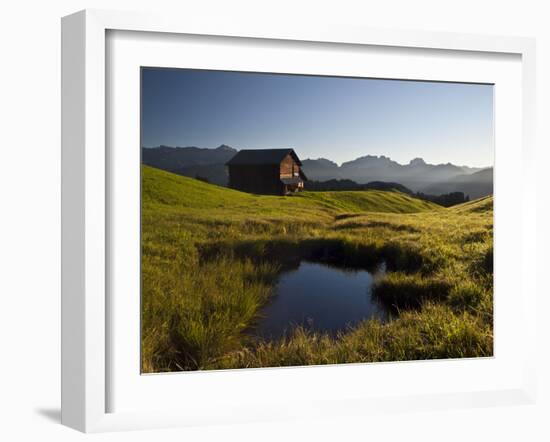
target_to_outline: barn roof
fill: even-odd
[[[297,164],[301,166],[302,164],[293,149],[245,149],[240,151],[227,162],[226,165],[279,165],[285,157],[289,154],[293,157]]]

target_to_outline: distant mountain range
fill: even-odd
[[[228,177],[225,165],[238,151],[230,146],[222,145],[214,149],[194,147],[176,147],[162,146],[151,148],[142,148],[142,163],[154,167],[181,175],[192,177],[197,177],[206,178],[209,182],[227,187],[228,181]]]
[[[377,156],[367,155],[345,163],[340,166],[328,159],[307,159],[303,161],[303,168],[308,178],[321,181],[333,179],[349,179],[361,184],[376,181],[397,182],[409,188],[415,192],[421,192],[433,194],[440,194],[461,191],[473,198],[477,198],[492,193],[492,167],[487,169],[464,166],[457,166],[450,163],[433,165],[426,163],[422,158],[416,158],[404,165],[398,163],[385,156]],[[487,171],[480,175],[473,175],[483,171]],[[473,182],[469,180],[472,175]]]
[[[469,174],[463,174],[455,176],[446,181],[442,181],[437,183],[432,184],[423,189],[423,192],[429,194],[442,194],[456,192],[460,191],[467,195],[469,195],[471,199],[480,198],[480,197],[493,194],[493,168],[491,167]]]
[[[415,192],[421,192],[434,195],[455,192],[463,192],[472,199],[488,195],[493,193],[493,167],[479,168],[446,164],[429,164],[419,157],[403,165],[385,156],[367,155],[339,165],[325,158],[303,160],[303,169],[308,178],[319,182],[333,180],[351,180],[362,185],[374,181],[399,183]],[[226,186],[228,179],[225,163],[239,151],[225,144],[213,149],[194,147],[176,147],[162,146],[151,148],[142,148],[142,162],[148,165],[182,175],[203,178],[214,184]]]

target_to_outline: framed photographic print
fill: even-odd
[[[372,410],[412,410],[424,407],[461,407],[531,402],[534,391],[533,347],[535,293],[527,257],[535,246],[532,196],[514,178],[528,176],[533,156],[534,43],[530,39],[310,26],[300,29],[232,23],[221,26],[198,21],[181,23],[168,17],[86,10],[63,19],[63,238],[62,422],[83,432],[368,413]]]

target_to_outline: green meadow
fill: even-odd
[[[489,197],[446,208],[394,191],[304,192],[288,197],[253,195],[220,187],[142,165],[142,371],[146,373],[188,370],[221,369],[491,356],[493,352],[493,198]],[[255,336],[254,329],[261,311],[272,295],[272,289],[282,271],[302,259],[325,261],[343,267],[366,269],[378,262],[386,262],[387,272],[375,285],[373,294],[392,311],[392,320],[384,323],[372,318],[333,336],[297,326],[281,339],[266,341]]]

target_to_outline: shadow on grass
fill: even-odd
[[[334,226],[334,230],[344,230],[362,228],[384,228],[398,232],[416,233],[420,233],[420,230],[408,225],[400,224],[396,224],[387,222],[379,221],[369,221],[364,223],[358,222],[352,222],[344,223]]]
[[[447,299],[453,286],[450,282],[442,279],[434,278],[424,278],[419,275],[409,275],[401,273],[393,273],[388,275],[376,285],[373,293],[376,298],[386,306],[397,312],[403,309],[420,309],[425,302],[441,302]]]
[[[278,262],[282,268],[294,267],[302,260],[325,263],[337,267],[355,269],[373,270],[380,262],[385,262],[388,269],[405,272],[416,272],[429,264],[417,248],[409,244],[389,243],[380,246],[375,244],[366,244],[339,238],[326,238],[296,239],[278,238],[267,240],[257,240],[209,242],[198,245],[199,256],[203,262],[215,259],[219,256],[231,256],[238,259],[249,259],[261,261]]]

